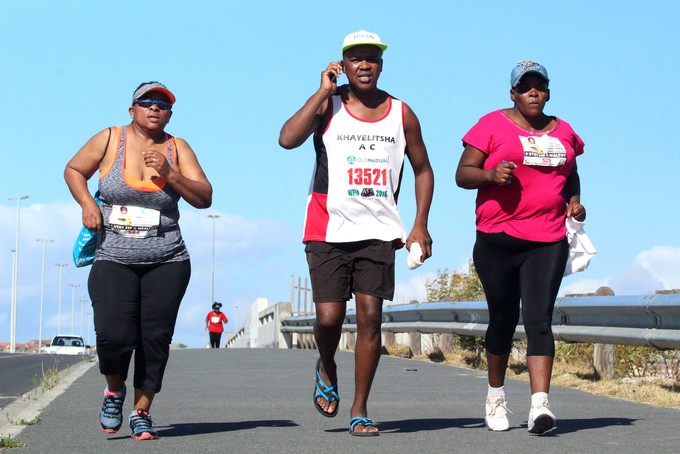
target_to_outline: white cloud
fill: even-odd
[[[406,304],[413,300],[417,300],[421,302],[427,301],[427,294],[425,285],[426,281],[435,279],[435,273],[429,272],[415,272],[408,281],[395,283],[395,293],[394,300],[390,304]]]
[[[658,290],[664,290],[680,288],[680,248],[669,246],[656,246],[650,249],[638,253],[633,262],[625,266],[616,275],[603,279],[594,279],[587,277],[587,271],[582,274],[585,278],[578,279],[581,274],[574,275],[573,280],[564,285],[559,294],[595,292],[600,286],[607,286],[614,290],[616,295],[640,295],[653,294]]]
[[[608,284],[606,280],[601,280],[589,278],[582,278],[584,279],[579,279],[572,282],[568,282],[563,281],[562,287],[560,289],[559,296],[562,296],[570,294],[574,294],[593,293],[599,288]]]
[[[633,295],[652,294],[657,290],[663,289],[663,284],[655,277],[653,272],[642,267],[636,263],[632,263],[626,267],[616,275],[610,278],[607,285],[613,289],[616,295]]]
[[[641,267],[646,271],[655,279],[661,283],[662,289],[669,289],[680,288],[680,248],[669,246],[656,246],[649,250],[641,252],[636,256],[635,263]]]

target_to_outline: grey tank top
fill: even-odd
[[[113,166],[99,179],[99,189],[104,228],[98,239],[95,261],[104,260],[130,265],[141,265],[183,261],[190,258],[182,237],[178,222],[180,216],[178,208],[179,195],[163,178],[158,178],[151,182],[136,180],[125,174],[124,166],[126,146],[126,125],[119,129],[120,140]],[[127,237],[113,230],[110,223],[111,214],[114,206],[138,207],[160,211],[160,222],[153,235],[143,238]],[[166,133],[167,152],[166,156],[173,169],[176,152],[173,137]]]

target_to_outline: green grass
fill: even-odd
[[[28,426],[37,424],[41,422],[41,417],[37,416],[33,419],[29,421],[25,420],[26,419],[15,420],[11,419],[10,415],[8,414],[6,415],[8,422],[9,422],[14,425]]]
[[[40,391],[41,395],[57,386],[59,382],[59,372],[58,365],[55,361],[55,364],[51,367],[45,370],[44,363],[42,369],[42,374],[40,377],[36,376],[33,380],[34,394],[37,395]]]
[[[27,446],[25,444],[10,436],[1,436],[0,439],[0,449],[7,448],[22,448]]]

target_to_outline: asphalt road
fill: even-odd
[[[486,374],[465,369],[392,357],[382,358],[369,403],[369,415],[382,431],[380,437],[360,438],[348,436],[349,409],[353,390],[353,354],[338,352],[340,408],[337,418],[323,418],[311,406],[316,352],[312,350],[226,349],[184,349],[172,351],[162,392],[158,394],[151,413],[161,437],[154,441],[134,441],[125,425],[117,435],[108,436],[99,429],[97,420],[104,384],[96,366],[89,368],[42,410],[39,424],[24,427],[15,438],[27,445],[20,453],[115,453],[135,451],[189,453],[303,453],[321,452],[440,453],[676,453],[680,444],[680,410],[654,407],[558,387],[551,391],[551,405],[558,418],[557,428],[544,436],[529,435],[526,425],[530,396],[528,383],[515,380],[506,383],[509,401],[511,430],[500,433],[488,431],[483,422],[484,397],[486,392]],[[127,414],[132,405],[129,397],[125,406]]]
[[[75,356],[40,354],[16,354],[0,353],[0,410],[27,393],[35,393],[41,391],[43,377],[48,377],[56,370],[64,370],[85,360],[83,356]]]

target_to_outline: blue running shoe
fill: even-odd
[[[132,431],[132,437],[136,440],[153,440],[158,438],[158,433],[153,427],[151,418],[148,412],[141,409],[139,409],[132,412],[129,418],[129,424]]]
[[[126,388],[124,384],[122,388],[119,392],[115,393],[106,388],[104,392],[104,401],[100,412],[99,419],[101,429],[105,432],[111,434],[117,433],[122,424],[122,410],[126,394]]]

